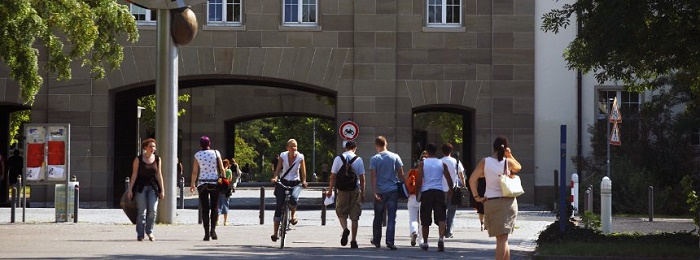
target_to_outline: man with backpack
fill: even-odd
[[[351,248],[359,248],[356,240],[358,227],[358,221],[362,211],[361,204],[364,199],[365,175],[365,171],[363,162],[361,158],[355,154],[357,147],[356,141],[347,141],[345,145],[345,152],[335,158],[331,169],[331,173],[329,183],[329,188],[325,195],[331,198],[334,187],[337,188],[336,197],[336,212],[340,224],[343,231],[341,239],[341,245],[346,246],[348,242],[348,237],[351,232],[347,226],[347,220],[349,216],[352,223],[352,233]]]

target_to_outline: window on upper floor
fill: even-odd
[[[608,122],[610,112],[613,104],[614,98],[617,97],[620,114],[622,118],[622,123],[619,124],[620,130],[620,140],[637,140],[640,136],[638,116],[639,116],[642,99],[642,97],[639,93],[620,90],[604,89],[598,89],[597,108],[597,118],[599,121]],[[597,124],[601,127],[600,132],[604,133],[609,130],[603,129],[607,127],[605,124]],[[611,130],[612,128],[612,124],[610,124]]]
[[[700,148],[700,128],[695,128],[691,130],[690,139],[690,144],[695,147]]]
[[[131,13],[134,17],[138,25],[155,25],[156,23],[157,18],[156,11],[144,8],[141,7],[133,4],[130,4],[130,11]]]
[[[317,0],[283,0],[283,24],[286,26],[314,26],[318,25],[317,19],[318,17],[318,5]]]
[[[427,6],[426,10],[427,24],[428,27],[462,27],[462,0],[426,0]]]
[[[207,17],[207,24],[210,25],[237,26],[240,26],[242,23],[242,0],[208,0]]]

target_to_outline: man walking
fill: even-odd
[[[441,158],[443,163],[447,166],[454,184],[453,186],[448,186],[447,180],[443,178],[443,191],[447,192],[449,190],[453,191],[461,186],[466,184],[464,176],[464,169],[462,164],[458,162],[456,158],[451,157],[453,147],[450,143],[446,143],[441,146],[441,150],[445,156]],[[448,196],[446,199],[447,214],[446,217],[446,231],[445,238],[453,238],[452,230],[454,218],[456,214],[456,210],[459,205],[452,204],[452,196]]]
[[[374,209],[373,232],[373,239],[370,241],[375,247],[380,248],[383,215],[387,209],[386,246],[392,250],[398,250],[394,243],[397,206],[399,193],[398,195],[397,183],[399,180],[404,181],[403,165],[400,157],[396,154],[387,150],[387,142],[386,138],[382,136],[378,136],[375,140],[375,148],[378,153],[371,158],[370,166],[372,186],[374,191]]]
[[[421,249],[428,250],[428,242],[429,228],[432,221],[431,214],[434,214],[435,222],[439,228],[438,252],[444,252],[444,240],[446,225],[445,221],[446,215],[445,195],[451,196],[452,192],[451,188],[446,194],[443,190],[443,178],[447,180],[448,186],[452,187],[453,183],[446,165],[439,159],[434,156],[438,148],[434,143],[430,143],[425,147],[428,153],[428,157],[418,165],[417,185],[416,189],[420,191],[419,196],[421,203],[420,214],[421,220],[423,241],[420,245]]]
[[[331,168],[331,173],[329,181],[329,188],[325,195],[331,198],[334,187],[337,187],[336,198],[336,212],[340,224],[343,231],[341,239],[341,245],[346,246],[348,242],[348,236],[352,232],[351,248],[356,249],[358,245],[356,240],[358,228],[358,221],[362,211],[361,204],[364,199],[365,175],[364,164],[361,158],[355,154],[357,147],[356,141],[347,141],[345,145],[345,152],[335,158]],[[351,232],[347,226],[347,220],[349,216],[351,223]]]

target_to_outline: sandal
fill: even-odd
[[[278,237],[274,235],[271,235],[271,239],[274,243],[275,242],[278,240]]]
[[[292,225],[296,225],[298,222],[298,218],[292,218],[290,221],[290,222]]]

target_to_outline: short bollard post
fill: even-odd
[[[261,186],[260,189],[260,193],[259,214],[259,221],[260,225],[263,225],[264,223],[264,218],[265,202],[264,204],[265,196],[265,188]]]
[[[579,215],[580,212],[579,207],[579,177],[577,173],[573,173],[571,177],[571,202],[573,213],[572,211],[572,216]]]
[[[612,231],[612,225],[611,208],[612,200],[611,202],[612,192],[612,182],[607,176],[602,179],[601,186],[601,218],[602,230],[604,234],[610,234]]]
[[[78,218],[79,200],[79,186],[77,183],[74,188],[74,223],[78,223]]]
[[[184,193],[184,177],[180,177],[179,181],[180,197],[180,204],[182,210],[183,208],[184,210],[185,206],[184,200],[185,202]]]
[[[586,211],[593,212],[593,193],[592,186],[589,186],[586,191]]]
[[[327,207],[325,203],[324,202],[326,195],[326,188],[322,189],[321,206],[321,222],[322,226],[324,226],[326,225],[326,221]]]
[[[653,186],[649,186],[648,189],[648,203],[649,205],[648,210],[649,218],[649,222],[653,222],[654,216],[654,195]]]
[[[12,194],[11,199],[11,223],[15,223],[16,209],[17,191],[16,187],[13,186],[11,190]]]

